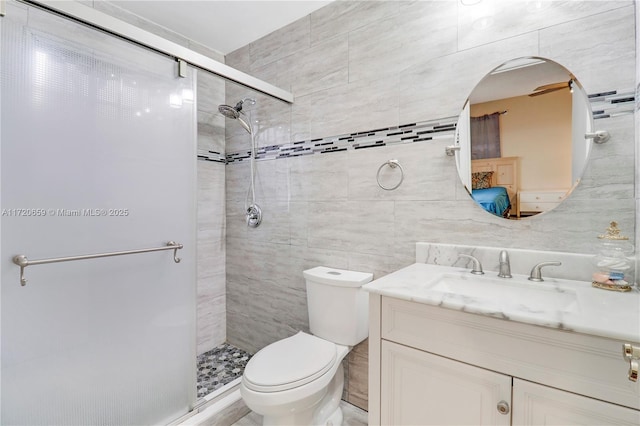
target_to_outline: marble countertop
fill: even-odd
[[[528,281],[526,276],[513,274],[513,278],[497,278],[497,272],[485,271],[485,275],[477,276],[469,273],[469,269],[421,263],[416,263],[362,286],[365,291],[386,296],[507,320],[632,342],[640,342],[640,292],[636,287],[632,292],[621,293],[593,288],[589,282],[550,278],[541,283]],[[447,280],[455,282],[459,287],[447,287]],[[464,288],[463,293],[457,294],[451,288]]]

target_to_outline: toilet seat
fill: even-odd
[[[278,392],[298,387],[313,381],[325,374],[334,366],[337,356],[337,349],[336,344],[305,333],[300,332],[295,335],[273,343],[259,351],[251,358],[244,371],[243,380],[246,387],[257,392]]]

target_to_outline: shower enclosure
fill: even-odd
[[[1,368],[1,424],[51,425],[115,424],[120,425],[166,424],[188,412],[195,402],[195,192],[196,148],[195,72],[190,68],[179,78],[175,60],[23,3],[9,2],[1,25],[0,90],[0,154]],[[25,268],[26,285],[20,285],[20,267],[12,262],[13,256],[24,255],[29,261],[163,247],[172,240],[183,248],[33,265]]]

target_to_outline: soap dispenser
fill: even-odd
[[[632,257],[634,250],[634,246],[629,242],[629,238],[621,234],[617,222],[612,221],[607,229],[605,234],[598,236],[598,253],[595,257],[594,261],[595,265],[595,270],[592,283],[593,287],[609,290],[625,292],[631,290],[635,280],[634,273],[634,261]]]

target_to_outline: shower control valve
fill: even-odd
[[[247,208],[246,213],[246,218],[247,226],[251,228],[255,228],[259,226],[262,220],[262,213],[261,209],[257,204],[253,204]]]

